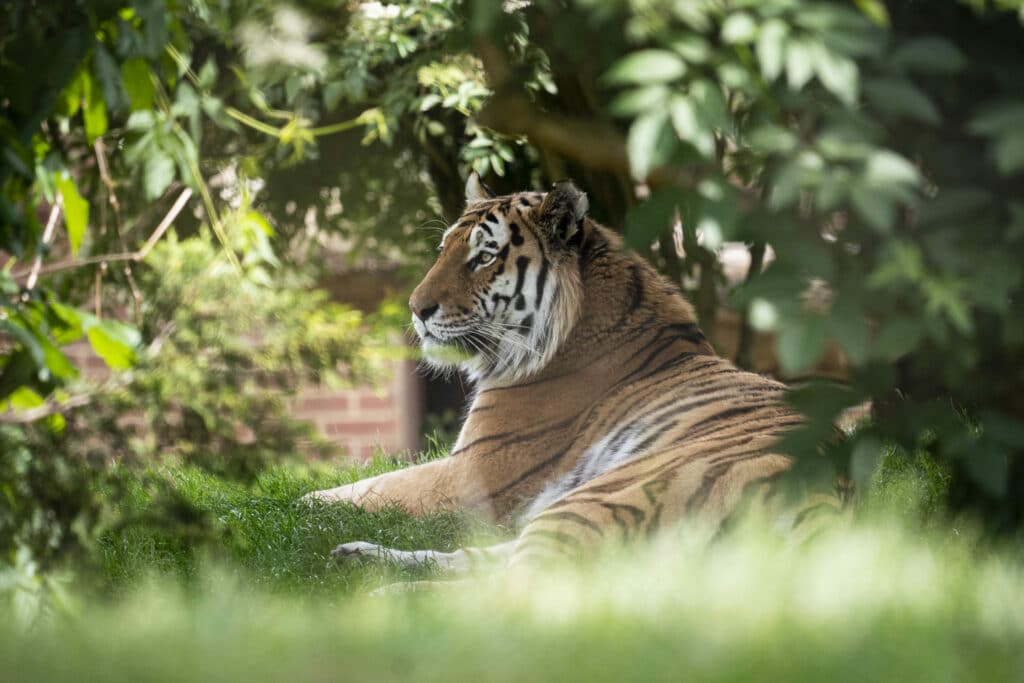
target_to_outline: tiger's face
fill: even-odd
[[[427,364],[442,370],[462,367],[475,382],[504,383],[526,378],[546,366],[572,328],[578,316],[581,293],[578,259],[568,257],[578,248],[585,231],[586,196],[567,183],[547,193],[531,192],[495,198],[474,173],[466,184],[467,210],[446,232],[441,241],[439,258],[411,295],[412,320]]]

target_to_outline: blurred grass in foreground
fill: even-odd
[[[0,626],[0,668],[20,681],[329,680],[362,681],[684,680],[975,681],[1019,680],[1024,668],[1024,576],[1021,565],[996,552],[973,557],[968,544],[876,525],[829,533],[801,547],[760,528],[745,528],[701,551],[699,534],[680,533],[630,558],[614,557],[588,568],[479,579],[435,594],[361,595],[311,599],[266,592],[221,569],[202,572],[197,586],[187,593],[166,580],[148,581],[117,602],[88,602],[77,614],[42,622],[26,634]]]
[[[752,521],[705,547],[706,529],[690,528],[583,568],[556,568],[529,575],[495,573],[433,593],[368,596],[365,590],[388,582],[431,577],[430,569],[402,572],[372,563],[333,564],[328,553],[338,542],[367,539],[404,548],[448,548],[503,535],[457,512],[414,519],[393,509],[371,514],[346,506],[310,506],[296,501],[302,493],[400,466],[381,457],[365,468],[270,468],[252,488],[227,483],[192,468],[165,468],[177,495],[205,513],[191,536],[142,522],[160,511],[143,478],[135,484],[126,512],[140,522],[110,531],[101,539],[102,561],[96,581],[72,583],[69,607],[44,611],[27,630],[8,618],[0,626],[0,671],[19,681],[337,680],[354,681],[692,680],[709,681],[1019,681],[1024,675],[1024,567],[1018,547],[980,542],[969,525],[940,518],[944,481],[929,461],[890,455],[863,500],[860,521],[852,527],[835,528],[800,544]]]

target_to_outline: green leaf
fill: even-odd
[[[107,107],[110,111],[117,111],[124,108],[128,99],[122,84],[121,74],[117,63],[107,50],[101,43],[96,43],[94,50],[93,60],[96,76],[100,84]]]
[[[1011,102],[993,107],[988,105],[983,112],[972,119],[968,125],[968,129],[972,134],[992,136],[1024,128],[1024,102]]]
[[[872,356],[890,362],[894,362],[903,356],[917,348],[921,338],[922,329],[919,321],[905,317],[894,317],[882,323],[872,343]]]
[[[78,376],[78,371],[61,349],[40,330],[31,330],[44,354],[44,362],[46,370],[54,377],[61,380],[73,379]]]
[[[1024,128],[999,137],[997,141],[993,146],[995,155],[996,166],[1003,175],[1009,175],[1024,169]]]
[[[323,93],[323,103],[327,111],[333,111],[347,90],[345,82],[331,81],[324,86]],[[439,103],[441,98],[436,95],[427,95],[424,100],[420,110],[423,111]],[[430,99],[431,103],[428,107],[426,103],[429,98],[436,98],[436,101]]]
[[[204,64],[198,74],[198,84],[199,88],[205,91],[211,90],[215,86],[218,71],[215,58],[211,57]]]
[[[615,116],[631,117],[650,110],[664,106],[670,92],[668,88],[661,84],[656,84],[632,88],[622,92],[611,101],[608,108],[610,113]]]
[[[786,50],[786,66],[787,82],[790,89],[796,91],[801,90],[813,76],[815,47],[815,43],[802,39],[795,39],[787,43]]]
[[[80,311],[55,301],[49,304],[51,311],[59,318],[63,325],[59,330],[56,325],[51,325],[51,331],[57,344],[62,345],[69,344],[81,338],[84,333],[84,327]]]
[[[66,171],[55,175],[55,184],[62,197],[66,228],[68,233],[72,254],[77,255],[79,249],[87,228],[90,208],[88,202],[81,197],[73,180]]]
[[[160,58],[168,41],[167,10],[167,4],[162,0],[133,0],[132,4],[143,23],[143,45],[146,56],[152,59]]]
[[[420,112],[425,112],[438,105],[441,104],[442,99],[440,95],[432,93],[423,97],[418,108]],[[332,109],[335,104],[327,104],[328,109]],[[328,102],[325,93],[325,104]],[[334,103],[336,103],[338,99],[334,99]],[[327,87],[330,88],[330,85],[336,85],[332,83]]]
[[[952,43],[945,39],[933,36],[912,39],[899,47],[892,53],[887,61],[890,66],[911,70],[928,72],[945,73],[953,73],[962,69],[966,65],[966,60],[961,50]]]
[[[690,87],[690,95],[698,109],[698,116],[707,128],[721,131],[729,129],[730,121],[727,105],[720,86],[706,79],[701,79],[693,82]]]
[[[687,62],[696,63],[704,63],[712,54],[711,48],[707,41],[699,35],[692,33],[688,33],[682,35],[671,42],[672,49],[683,57]]]
[[[65,113],[68,117],[72,117],[78,112],[82,105],[85,93],[85,83],[84,85],[85,74],[84,69],[80,68],[63,92],[62,96],[64,100]]]
[[[11,393],[7,400],[11,408],[22,411],[42,406],[45,402],[42,396],[31,388],[22,386]]]
[[[785,51],[785,42],[789,32],[787,24],[777,19],[768,19],[760,29],[755,49],[763,77],[771,83],[782,73]]]
[[[126,369],[132,367],[136,361],[136,349],[139,342],[139,333],[132,327],[112,320],[103,320],[88,328],[87,334],[90,344],[97,355],[112,369]]]
[[[671,147],[665,144],[666,135],[670,130],[667,116],[664,112],[656,111],[641,116],[635,120],[630,129],[627,141],[627,149],[632,175],[638,180],[644,180],[652,168],[658,163],[666,158]]]
[[[857,6],[863,14],[869,18],[872,22],[881,27],[886,28],[890,25],[890,18],[885,4],[880,0],[854,0]]]
[[[40,368],[45,368],[46,363],[45,354],[36,337],[28,328],[20,318],[12,317],[5,319],[0,319],[0,330],[16,340],[28,353],[35,365]]]
[[[669,107],[672,125],[679,139],[691,144],[704,158],[712,158],[715,152],[715,142],[712,128],[706,124],[699,112],[698,106],[693,99],[679,95],[672,97]]]
[[[614,64],[604,76],[605,81],[611,84],[629,84],[660,83],[672,81],[684,75],[686,71],[686,64],[679,55],[669,50],[657,49],[647,49],[638,51],[628,55]]]
[[[777,339],[777,352],[781,368],[787,374],[794,374],[816,365],[823,351],[826,336],[825,319],[817,315],[808,314],[785,320],[780,326]]]
[[[135,58],[124,63],[120,69],[125,90],[129,99],[132,111],[140,111],[152,109],[155,95],[155,88],[149,66],[144,58]]]
[[[862,302],[847,292],[841,292],[829,313],[829,320],[830,334],[844,351],[851,362],[856,366],[862,365],[867,359],[870,340],[870,330],[862,306]]]
[[[91,74],[85,73],[83,81],[83,97],[84,103],[83,116],[87,141],[90,145],[107,131],[108,125],[106,105],[99,86]]]
[[[38,323],[34,323],[20,315],[15,315],[6,320],[0,320],[0,330],[5,331],[17,340],[29,353],[38,370],[38,376],[41,381],[49,381],[51,377],[59,379],[70,379],[77,376],[77,370],[70,362],[64,354],[46,335],[42,330],[38,329]]]
[[[889,197],[877,191],[877,189],[857,185],[852,188],[850,196],[853,206],[857,212],[870,226],[883,233],[887,233],[891,231],[894,214],[894,205]]]
[[[787,154],[793,152],[799,144],[799,140],[795,134],[786,128],[772,124],[763,124],[750,132],[747,139],[750,145],[758,152],[764,154]]]
[[[723,24],[721,34],[723,41],[730,44],[747,43],[752,42],[757,33],[757,25],[753,18],[748,14],[743,12],[738,12],[727,17]]]
[[[646,200],[635,205],[627,212],[625,224],[624,239],[626,246],[632,249],[646,248],[660,236],[670,230],[676,209],[682,206],[686,200],[686,195],[678,190],[671,188],[660,188],[652,193]]]
[[[144,171],[144,186],[146,198],[150,200],[157,199],[162,195],[173,180],[175,175],[175,168],[173,159],[162,152],[154,150],[145,162]]]
[[[199,98],[195,90],[187,83],[181,82],[175,90],[175,102],[173,108],[176,114],[191,117],[195,116],[199,111]]]
[[[240,126],[236,120],[227,115],[223,103],[221,99],[213,96],[203,96],[201,99],[201,107],[204,113],[221,128],[234,131],[240,131]]]
[[[814,64],[814,69],[823,86],[849,107],[853,107],[857,103],[859,92],[859,74],[857,66],[853,60],[833,52],[823,46],[817,53],[817,58]]]
[[[863,84],[864,91],[870,103],[881,112],[896,116],[905,117],[936,126],[941,120],[940,112],[928,96],[922,91],[908,81],[896,79],[873,79]]]
[[[916,167],[903,157],[887,150],[880,150],[872,154],[867,160],[864,170],[864,181],[868,184],[884,189],[897,185],[903,185],[916,186],[920,181],[920,175]]]

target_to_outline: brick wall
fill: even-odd
[[[338,444],[347,458],[354,461],[367,460],[378,447],[388,454],[417,450],[420,446],[423,382],[411,361],[395,361],[390,364],[379,386],[337,389],[316,385],[304,386],[290,405],[292,417],[310,421],[324,437]],[[85,376],[101,380],[110,374],[103,361],[94,354],[86,342],[78,342],[63,349]]]
[[[415,364],[408,361],[393,362],[389,370],[389,377],[378,387],[361,387],[345,390],[332,389],[321,386],[310,386],[303,389],[293,403],[291,412],[295,417],[312,422],[321,434],[342,446],[350,459],[364,460],[370,457],[378,446],[390,455],[405,450],[419,449],[419,432],[422,415],[422,380],[415,372]]]

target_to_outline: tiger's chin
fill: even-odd
[[[441,341],[434,338],[426,338],[421,340],[420,347],[424,361],[439,369],[452,369],[457,368],[472,360],[477,355],[456,343]]]

